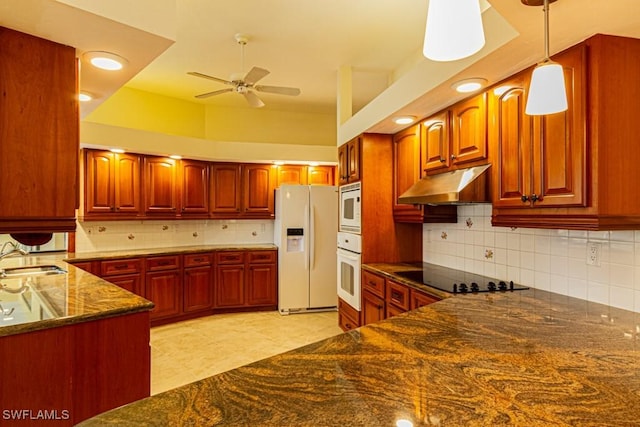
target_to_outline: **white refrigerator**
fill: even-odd
[[[316,186],[284,185],[276,189],[275,200],[274,242],[278,247],[278,308],[281,315],[301,312],[335,310],[337,306],[337,271],[336,256],[338,221],[338,186]]]

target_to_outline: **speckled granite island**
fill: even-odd
[[[399,419],[408,420],[414,425],[455,426],[635,426],[640,424],[640,314],[538,290],[457,295],[420,309],[172,390],[99,415],[80,424],[84,426],[131,426],[290,425],[335,426],[343,425],[394,426]],[[377,265],[373,268],[380,273],[393,275],[393,266]]]

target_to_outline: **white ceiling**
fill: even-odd
[[[260,93],[268,109],[336,112],[337,69],[343,66],[353,67],[354,112],[385,90],[384,96],[376,99],[378,112],[352,132],[369,130],[392,132],[398,129],[382,123],[385,116],[401,112],[424,116],[460,97],[450,90],[450,81],[467,76],[483,76],[492,83],[542,58],[542,8],[525,7],[519,0],[489,0],[493,9],[484,14],[486,27],[488,15],[495,14],[505,21],[513,36],[498,26],[487,28],[489,48],[470,59],[453,66],[431,63],[420,56],[428,0],[235,0],[231,1],[187,0],[0,0],[0,24],[77,47],[79,55],[86,50],[110,50],[129,58],[129,68],[117,76],[99,76],[85,65],[81,71],[81,87],[99,96],[94,106],[83,106],[85,114],[125,83],[128,87],[192,101],[231,107],[248,108],[242,96],[230,93],[198,101],[193,95],[225,88],[222,84],[187,75],[186,71],[195,71],[226,79],[240,70],[240,49],[233,37],[237,33],[246,33],[251,37],[245,51],[245,71],[255,65],[272,71],[260,84],[299,87],[303,93],[297,97]],[[559,0],[551,6],[551,51],[557,52],[597,32],[640,37],[640,0]],[[424,82],[412,85],[410,78],[416,79],[416,69]],[[370,103],[359,115],[373,109]],[[394,91],[406,92],[397,97]]]

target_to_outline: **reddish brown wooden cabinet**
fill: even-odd
[[[307,172],[307,181],[309,185],[335,185],[335,168],[331,166],[309,166]]]
[[[283,185],[307,185],[308,183],[307,166],[301,165],[281,165],[276,167],[276,173],[277,177],[276,182],[276,187]]]
[[[422,164],[420,154],[421,147],[420,132],[420,125],[418,124],[401,131],[393,136],[393,186],[392,190],[393,198],[393,217],[396,222],[421,223],[431,222],[444,223],[450,223],[457,222],[457,206],[443,206],[413,205],[402,204],[398,202],[400,196],[422,177],[420,168]]]
[[[76,226],[75,211],[78,206],[78,192],[79,120],[77,96],[77,68],[74,48],[8,29],[0,26],[0,95],[0,128],[1,132],[0,155],[0,233],[33,232],[74,231]]]
[[[449,168],[451,164],[450,151],[450,144],[451,140],[450,133],[450,114],[449,110],[445,110],[423,121],[421,128],[421,166],[420,170],[426,172],[440,171]]]
[[[351,182],[355,182],[361,179],[360,173],[361,163],[360,159],[362,146],[361,136],[358,136],[339,147],[338,152],[339,185],[343,185]]]
[[[472,162],[475,164],[481,163],[485,163],[488,156],[488,149],[487,126],[488,117],[487,112],[487,93],[482,93],[453,105],[450,109],[452,125],[451,128],[451,162],[453,166],[460,167],[465,167]]]
[[[362,325],[366,325],[380,321],[385,319],[385,314],[386,312],[384,299],[366,290],[362,292],[362,300],[361,307],[362,311],[361,315],[362,319]]]
[[[199,254],[188,254],[184,255],[183,292],[183,311],[186,313],[212,309],[214,300],[213,277],[213,268],[212,255],[208,253],[203,253]]]
[[[244,164],[242,167],[242,178],[243,204],[241,214],[246,217],[263,218],[274,218],[274,193],[276,177],[275,166],[268,164]]]
[[[154,308],[151,312],[151,320],[175,317],[182,313],[183,289],[182,284],[181,255],[169,255],[167,256],[149,257],[146,261],[145,288],[145,297],[155,304]]]
[[[144,156],[143,161],[144,208],[145,215],[158,215],[175,216],[178,211],[178,173],[177,160],[166,157]]]
[[[421,292],[415,289],[411,289],[410,296],[411,300],[410,301],[410,309],[413,310],[424,306],[429,305],[435,302],[440,301],[440,298]]]
[[[210,183],[209,172],[209,163],[201,161],[181,159],[179,163],[179,174],[178,178],[180,193],[179,199],[180,201],[180,213],[182,216],[195,217],[208,217],[209,211],[209,187]]]
[[[132,258],[128,259],[119,259],[105,260],[100,262],[100,266],[99,275],[106,280],[140,296],[145,297],[144,280],[144,262],[143,258]]]
[[[222,251],[216,253],[216,281],[215,288],[216,308],[263,307],[276,308],[277,302],[277,251],[250,251],[246,252],[232,251]]]
[[[360,326],[360,312],[355,309],[343,300],[339,298],[338,303],[339,325],[345,332],[356,328]]]
[[[224,218],[236,216],[240,214],[242,201],[241,196],[241,165],[234,163],[215,163],[211,165],[211,191],[210,198],[211,216],[215,218]]]
[[[103,217],[110,218],[116,215],[120,217],[125,216],[137,217],[140,213],[140,174],[141,164],[139,155],[95,150],[85,150],[85,156],[84,185],[85,189],[84,206],[84,217]]]

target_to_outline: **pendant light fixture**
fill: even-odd
[[[454,61],[470,56],[479,51],[485,45],[485,40],[479,0],[429,0],[423,51],[425,57],[434,61]]]
[[[563,66],[551,60],[549,56],[549,4],[557,0],[521,0],[522,3],[529,6],[538,6],[543,5],[544,17],[544,33],[545,59],[534,68],[532,75],[525,109],[525,113],[529,115],[546,115],[566,111],[568,107]]]

